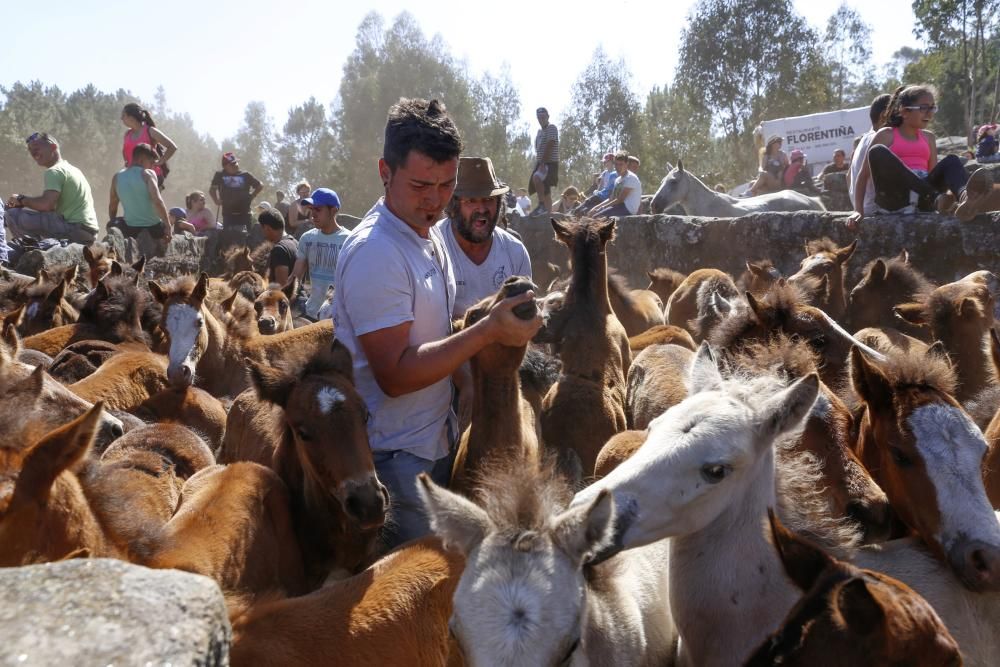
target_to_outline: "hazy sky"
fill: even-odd
[[[244,106],[251,100],[263,100],[277,127],[283,125],[289,108],[312,96],[328,104],[337,93],[344,61],[353,48],[357,28],[367,11],[376,10],[389,22],[403,10],[411,11],[428,37],[439,32],[455,56],[465,60],[471,73],[497,72],[505,61],[520,92],[525,119],[533,123],[534,107],[547,105],[556,123],[569,100],[569,89],[600,44],[610,56],[624,58],[634,75],[633,88],[642,98],[652,86],[671,82],[677,62],[681,30],[694,0],[643,2],[635,0],[577,0],[568,12],[565,3],[514,0],[498,3],[445,0],[431,2],[316,0],[281,2],[258,0],[173,0],[163,4],[100,0],[49,0],[42,18],[31,2],[10,2],[3,12],[4,37],[0,42],[0,85],[37,79],[69,91],[91,83],[103,90],[130,89],[150,102],[158,85],[164,85],[170,109],[190,113],[198,129],[219,138],[231,135],[241,123]],[[873,28],[874,65],[883,66],[900,46],[916,44],[910,0],[848,1]],[[798,11],[815,27],[823,28],[836,3],[793,0]],[[497,5],[507,7],[503,16],[491,15]]]

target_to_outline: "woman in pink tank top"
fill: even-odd
[[[148,144],[156,150],[159,156],[153,168],[158,178],[158,182],[161,189],[169,170],[167,162],[177,150],[176,144],[162,132],[155,127],[155,123],[148,111],[136,103],[129,103],[123,108],[121,119],[128,129],[123,139],[123,156],[126,167],[132,166],[132,153],[135,147],[140,144]]]
[[[949,155],[938,161],[935,135],[927,129],[937,110],[935,99],[936,90],[930,85],[908,85],[896,90],[886,110],[886,125],[875,134],[860,173],[855,193],[855,212],[847,222],[850,228],[859,222],[869,175],[875,190],[875,205],[885,212],[904,210],[910,212],[916,210],[950,212],[957,202],[965,201],[968,177],[958,156]],[[915,206],[910,194],[916,193]]]

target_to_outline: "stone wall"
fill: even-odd
[[[845,228],[846,213],[818,212],[775,213],[754,214],[738,218],[705,218],[678,216],[632,216],[619,219],[616,240],[608,247],[609,263],[625,276],[633,287],[644,287],[649,283],[645,272],[656,267],[669,267],[685,273],[703,267],[715,267],[737,275],[743,270],[745,261],[769,258],[786,275],[795,271],[804,255],[804,241],[827,236],[843,246],[859,238],[859,246],[850,263],[849,284],[857,281],[862,266],[876,257],[897,255],[903,247],[909,251],[912,262],[936,282],[947,282],[975,270],[987,269],[1000,273],[1000,212],[980,216],[970,223],[960,223],[955,218],[936,214],[882,216],[865,219],[856,235]],[[510,225],[522,236],[535,268],[547,262],[566,266],[568,253],[555,239],[548,217],[520,218],[515,216]]]

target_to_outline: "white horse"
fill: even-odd
[[[682,161],[678,160],[678,165],[665,176],[654,196],[650,206],[651,213],[655,214],[663,212],[675,204],[680,206],[687,215],[714,217],[737,217],[752,213],[766,211],[779,211],[826,210],[821,201],[793,190],[783,190],[778,192],[747,198],[739,198],[714,191],[695,176],[684,169]]]
[[[590,665],[672,665],[677,636],[668,612],[668,545],[666,540],[620,554],[604,563],[584,569],[590,554],[610,544],[614,522],[614,501],[609,493],[596,494],[590,503],[567,510],[572,491],[549,471],[513,466],[506,470],[490,470],[490,478],[479,490],[485,509],[433,483],[425,475],[419,478],[418,488],[433,528],[447,546],[464,553],[467,562],[454,594],[450,629],[469,666]]]
[[[619,508],[616,542],[625,549],[670,537],[670,612],[680,634],[680,664],[708,666],[740,665],[771,631],[777,628],[800,595],[783,574],[782,566],[763,529],[769,506],[788,513],[807,504],[800,495],[778,488],[796,475],[808,477],[808,472],[775,469],[774,442],[795,433],[817,397],[817,377],[811,374],[787,387],[775,377],[723,380],[708,345],[701,345],[689,375],[690,396],[651,423],[647,441],[629,460],[575,497],[572,507],[589,503],[604,490],[612,490]],[[1000,593],[972,593],[916,539],[908,538],[857,550],[851,558],[856,565],[885,573],[909,585],[929,601],[957,641],[968,665],[1000,665]],[[977,457],[967,450],[986,451],[981,434],[975,442],[968,417],[957,408],[938,411],[935,426],[920,446],[937,450],[946,462],[939,467],[940,484],[965,488],[965,494],[942,493],[937,500],[957,505],[942,508],[942,518],[952,516],[967,533],[966,539],[994,543],[1000,538],[1000,526],[986,498]],[[849,551],[851,541],[842,539],[845,528],[814,512],[810,517],[785,516],[783,520],[801,531],[828,537]]]

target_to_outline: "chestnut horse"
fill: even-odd
[[[764,295],[782,276],[780,272],[769,259],[755,261],[746,260],[746,269],[735,282],[740,293],[749,291],[757,296]]]
[[[655,326],[664,324],[663,311],[663,303],[658,295],[650,290],[634,290],[630,289],[624,278],[615,273],[609,273],[608,279],[609,283],[608,292],[612,309],[624,328],[628,336],[634,336],[642,333]]]
[[[646,289],[655,293],[660,299],[663,304],[666,304],[673,293],[685,279],[686,275],[677,271],[664,267],[660,267],[647,272],[647,277],[651,280]]]
[[[289,489],[293,522],[303,553],[307,577],[311,589],[320,586],[329,577],[355,573],[369,564],[374,556],[378,531],[384,522],[389,502],[388,492],[376,477],[366,427],[368,412],[353,383],[353,372],[350,354],[338,340],[331,348],[311,357],[303,355],[297,364],[277,368],[250,360],[250,373],[259,398],[258,416],[265,435],[279,433],[271,464]],[[247,436],[230,422],[220,459],[237,460],[240,438]],[[275,417],[279,420],[277,424],[267,422]]]
[[[839,247],[830,239],[825,237],[820,239],[807,242],[805,246],[806,256],[801,262],[799,271],[788,278],[788,282],[793,283],[808,275],[820,280],[826,277],[827,285],[826,301],[817,304],[835,320],[843,321],[847,307],[844,282],[846,264],[857,248],[857,238],[847,246]]]
[[[954,397],[963,403],[979,394],[982,390],[998,382],[989,355],[989,332],[994,322],[995,295],[1000,286],[1000,279],[988,271],[976,271],[958,281],[937,287],[924,302],[900,304],[893,311],[900,317],[911,324],[929,327],[932,339],[941,341],[955,367],[958,383]]]
[[[984,489],[982,465],[988,449],[985,438],[953,396],[956,381],[955,373],[937,344],[926,351],[890,351],[883,362],[870,361],[858,348],[851,351],[851,382],[862,403],[855,451],[888,497],[894,511],[906,528],[920,537],[939,560],[946,563],[967,588],[974,591],[1000,591],[1000,528]]]
[[[704,268],[690,273],[673,293],[665,306],[665,323],[683,328],[690,332],[695,342],[699,343],[707,337],[709,332],[719,320],[719,316],[711,304],[718,295],[729,301],[739,298],[739,293],[731,277],[718,269]]]
[[[907,335],[930,343],[930,331],[925,327],[912,324],[896,316],[893,310],[895,306],[905,303],[926,301],[934,287],[927,278],[910,264],[908,252],[904,249],[898,256],[891,258],[878,258],[866,265],[862,272],[862,277],[849,294],[846,318],[851,331],[856,331],[869,327],[894,328]]]
[[[553,219],[551,223],[555,231],[556,239],[566,245],[571,254],[573,272],[563,307],[554,313],[535,339],[540,342],[551,342],[558,352],[563,364],[562,376],[545,397],[540,420],[544,445],[558,451],[565,471],[571,475],[591,473],[599,450],[611,436],[625,428],[625,374],[632,359],[625,331],[611,308],[608,293],[606,244],[614,237],[615,220],[560,221]],[[578,458],[580,467],[578,471],[573,457]]]
[[[264,599],[249,605],[230,605],[233,634],[230,658],[234,667],[337,664],[344,665],[406,665],[414,667],[441,667],[449,662],[448,622],[452,611],[452,597],[465,561],[458,553],[443,549],[438,538],[426,537],[411,542],[388,554],[360,573],[348,579],[331,582],[309,595],[285,599]],[[312,632],[318,623],[322,625],[322,631]]]
[[[802,667],[814,665],[853,667],[879,667],[892,664],[904,664],[916,667],[936,667],[944,665],[961,665],[962,661],[958,645],[929,603],[905,584],[880,572],[860,568],[831,556],[818,547],[784,527],[773,513],[769,511],[772,540],[788,577],[804,595],[789,612],[781,628],[771,635],[746,663],[746,667]]]
[[[536,414],[521,393],[519,371],[527,347],[513,347],[494,343],[482,349],[471,358],[470,363],[474,386],[471,422],[461,437],[452,470],[450,488],[456,492],[468,494],[472,489],[472,480],[483,473],[484,464],[492,458],[518,460],[526,466],[533,466],[538,464],[538,440],[535,428]],[[494,305],[508,297],[514,296],[537,288],[526,278],[513,276],[507,278],[496,295],[487,298],[467,310],[463,323],[467,328],[486,316]],[[515,308],[514,314],[524,319],[533,319],[537,311],[534,300]]]
[[[254,301],[254,308],[257,318],[258,331],[264,335],[271,335],[290,330],[294,328],[291,312],[291,302],[298,290],[298,279],[294,278],[291,283],[283,287],[275,283],[270,284]]]

